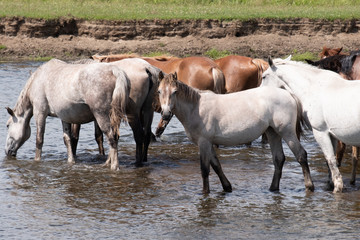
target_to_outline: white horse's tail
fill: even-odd
[[[289,92],[289,93],[295,101],[297,106],[297,116],[296,129],[296,133],[299,140],[300,140],[301,135],[303,137],[305,137],[304,132],[304,127],[307,128],[311,128],[311,125],[307,123],[307,122],[303,116],[303,110],[302,105],[298,97],[295,95]]]
[[[110,114],[111,125],[114,129],[115,132],[118,133],[119,127],[121,120],[127,121],[126,120],[126,107],[128,103],[129,96],[130,90],[130,83],[129,79],[124,71],[117,67],[113,66],[112,70],[115,77],[116,77],[116,81],[115,86],[112,97],[111,107]]]
[[[216,67],[214,67],[212,68],[212,72],[214,83],[214,92],[222,94],[226,92],[225,85],[225,77],[223,73],[220,68]]]

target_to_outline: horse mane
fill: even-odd
[[[342,66],[341,70],[345,75],[349,77],[352,72],[353,65],[355,61],[356,58],[360,55],[360,51],[352,51],[349,56],[345,56],[341,61]]]
[[[340,73],[342,69],[342,59],[343,59],[347,56],[345,55],[334,55],[314,62],[308,61],[307,62],[314,66],[320,67],[320,68],[333,71],[337,73]]]
[[[187,85],[184,83],[178,80],[177,79],[174,74],[169,74],[161,81],[165,81],[170,85],[175,85],[177,89],[176,95],[180,97],[191,101],[193,103],[197,103],[199,100],[201,96],[200,95],[200,91]]]
[[[66,63],[73,64],[86,64],[95,63],[96,61],[92,59],[79,59],[81,60],[71,61]]]
[[[23,115],[25,111],[25,110],[31,103],[28,94],[28,90],[30,89],[33,82],[37,73],[37,71],[33,72],[30,77],[27,81],[25,85],[20,93],[14,108],[14,112],[19,115]],[[41,67],[40,65],[39,70]]]

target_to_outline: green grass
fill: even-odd
[[[0,50],[3,50],[8,48],[4,45],[0,44]]]
[[[62,17],[73,17],[94,20],[98,19],[115,20],[142,19],[214,19],[231,20],[235,19],[244,20],[255,18],[302,18],[325,19],[345,19],[360,18],[360,0],[254,0],[146,0],[39,0],[0,0],[0,17],[9,16],[20,16],[36,18],[52,19]]]
[[[209,50],[204,53],[204,55],[210,58],[215,59],[216,59],[228,56],[229,55],[231,55],[231,52],[226,50],[222,51],[220,51],[214,48],[213,48]]]

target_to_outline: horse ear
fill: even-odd
[[[177,72],[175,70],[174,75],[174,79],[178,80],[177,79]]]
[[[271,56],[268,56],[268,61],[269,65],[271,68],[274,67],[274,64],[272,59]]]
[[[15,116],[15,115],[12,109],[8,107],[6,107],[8,113],[13,117]]]
[[[290,61],[292,57],[292,55],[290,55],[284,60],[286,61]]]
[[[343,47],[341,47],[340,49],[339,47],[337,54],[340,54],[341,50],[342,52]]]
[[[159,77],[159,81],[163,80],[164,78],[164,74],[161,70],[159,73],[158,79]]]

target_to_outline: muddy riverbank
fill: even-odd
[[[195,20],[158,20],[126,21],[92,21],[76,19],[61,19],[51,20],[20,18],[14,17],[12,18],[0,18],[0,60],[23,60],[47,57],[54,57],[62,59],[74,59],[87,57],[97,53],[101,54],[118,53],[135,53],[144,54],[156,52],[166,53],[182,57],[192,55],[201,55],[212,48],[222,51],[226,50],[234,54],[260,58],[265,58],[269,55],[276,57],[282,57],[297,52],[309,52],[318,53],[323,46],[338,47],[342,46],[346,51],[360,48],[359,36],[360,20],[338,20],[334,21],[302,19],[275,20],[267,19],[262,19],[247,21]]]

